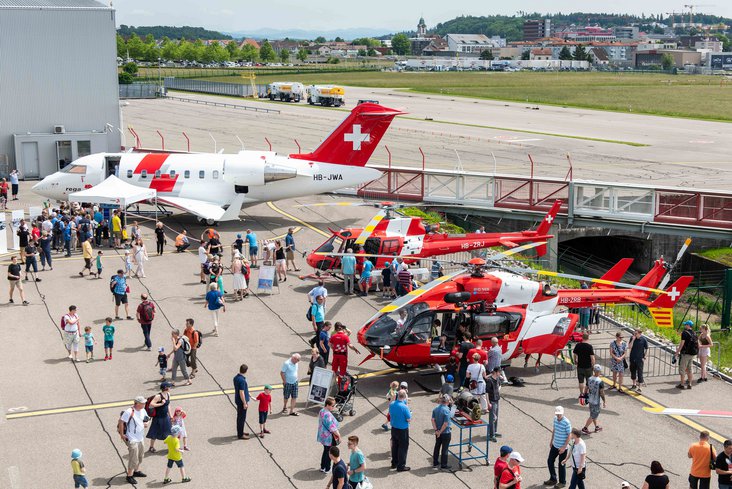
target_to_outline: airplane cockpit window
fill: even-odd
[[[396,346],[404,335],[408,328],[412,327],[411,322],[422,312],[430,308],[425,302],[419,302],[405,306],[396,311],[383,315],[372,324],[365,333],[364,340],[367,346]],[[427,323],[425,327],[428,335],[431,325],[433,314],[425,315]],[[421,323],[418,319],[414,326],[418,326],[418,331],[421,331]]]
[[[63,169],[59,170],[63,173],[86,175],[87,166],[85,165],[80,165],[73,164],[65,166]]]
[[[133,170],[129,169],[131,170],[127,170],[126,175],[128,179],[131,179],[133,176]]]
[[[314,251],[324,253],[341,252],[342,240],[339,236],[333,236],[325,242],[318,248]]]

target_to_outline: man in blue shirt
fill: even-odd
[[[347,254],[341,258],[342,272],[344,279],[344,291],[346,295],[350,295],[354,293],[356,259],[352,249],[348,247]]]
[[[294,228],[290,227],[287,234],[285,238],[285,248],[286,258],[287,270],[290,271],[290,263],[295,271],[300,271],[300,268],[297,267],[294,261],[294,253],[296,250],[294,236]]]
[[[284,401],[282,414],[285,414],[287,410],[287,402],[290,398],[290,410],[289,415],[294,416],[300,416],[295,410],[295,406],[298,395],[298,384],[299,380],[298,373],[298,364],[301,357],[299,353],[294,353],[290,358],[283,363],[280,374],[283,384],[283,393]]]
[[[115,304],[115,318],[119,320],[119,308],[120,304],[124,304],[126,317],[129,320],[133,319],[129,313],[126,278],[125,279],[124,270],[120,269],[112,279],[110,285],[114,296]]]
[[[407,454],[409,445],[409,424],[411,420],[411,412],[407,404],[407,396],[406,391],[400,390],[397,395],[397,400],[393,401],[389,406],[389,412],[392,426],[391,433],[391,468],[396,468],[398,472],[410,471],[412,469],[406,465]]]
[[[547,461],[550,477],[544,484],[548,486],[558,485],[563,488],[566,484],[566,466],[561,462],[567,449],[572,428],[569,419],[564,416],[564,408],[561,406],[555,406],[555,418],[553,422],[552,438],[551,438],[549,455]],[[555,468],[557,459],[559,457],[559,478],[557,484],[557,476]]]
[[[257,267],[257,262],[258,248],[257,237],[255,233],[251,229],[247,229],[245,237],[248,243],[249,247],[249,254],[251,266],[255,268]]]
[[[63,226],[62,233],[63,231],[64,246],[66,253],[65,257],[70,257],[71,255],[72,228],[70,222],[64,220],[61,225]]]
[[[250,398],[247,381],[245,375],[248,371],[248,367],[246,364],[242,364],[239,369],[239,373],[234,377],[233,381],[235,389],[235,401],[237,412],[237,439],[249,439],[249,434],[244,432],[247,411]]]
[[[445,394],[440,397],[440,404],[433,409],[431,422],[434,430],[436,439],[433,451],[433,468],[439,467],[448,471],[451,467],[447,464],[448,456],[448,449],[451,438],[451,430],[449,422],[450,415],[450,411],[448,407],[451,399],[449,395]],[[440,456],[438,465],[438,454]]]
[[[325,366],[327,366],[329,357],[330,347],[329,340],[330,338],[329,331],[331,328],[331,322],[325,321],[319,334],[319,340],[317,344],[318,351],[324,362]]]

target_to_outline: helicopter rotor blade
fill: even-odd
[[[385,209],[381,209],[371,220],[367,225],[362,231],[354,243],[354,244],[359,245],[363,245],[373,232],[378,224],[383,220],[387,213]]]
[[[685,240],[685,241],[680,249],[674,262],[670,266],[666,274],[659,285],[659,289],[664,289],[670,280],[671,279],[671,275],[674,269],[678,264],[692,241],[690,237]]]
[[[411,291],[393,302],[383,307],[379,312],[379,314],[390,313],[395,311],[409,304],[430,290],[464,272],[465,272],[465,269],[461,269],[433,280],[419,288]]]
[[[532,249],[546,244],[546,241],[541,241],[537,242],[534,242],[508,249],[495,255],[489,256],[484,260],[493,262],[500,261],[509,258],[514,255],[530,249]]]
[[[659,288],[653,288],[618,282],[608,280],[558,272],[529,269],[518,269],[513,271],[533,275],[564,278],[600,284],[613,286],[613,287],[637,290],[659,294],[666,294],[667,292]]]

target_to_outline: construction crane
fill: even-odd
[[[701,4],[687,4],[683,7],[688,8],[689,14],[689,25],[693,24],[693,14],[694,8],[699,7],[712,7],[715,5]]]
[[[671,23],[669,27],[673,27],[673,25],[675,22],[676,17],[677,13],[675,11],[673,12],[667,12],[664,14],[671,16]],[[682,21],[683,23],[683,18]]]
[[[258,95],[256,86],[255,82],[256,78],[256,74],[252,71],[253,72],[246,73],[241,75],[242,78],[247,79],[250,81],[251,89],[251,98],[257,99]]]

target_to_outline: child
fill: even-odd
[[[103,251],[99,250],[96,258],[97,278],[101,280],[102,268],[102,259]]]
[[[264,385],[264,391],[259,394],[256,399],[259,401],[259,410],[258,408],[260,429],[259,437],[263,438],[265,434],[271,434],[266,428],[267,415],[272,413],[271,402],[271,391],[272,389],[270,385]]]
[[[381,272],[383,287],[382,298],[390,298],[394,297],[394,291],[392,285],[391,286],[392,272],[391,263],[388,261],[384,263],[384,267]]]
[[[80,449],[74,449],[71,454],[71,465],[73,473],[73,478],[76,489],[81,487],[86,488],[88,487],[88,483],[87,479],[85,475],[85,465],[81,459],[82,453]]]
[[[161,376],[161,380],[164,382],[168,364],[167,363],[168,356],[165,353],[164,347],[159,347],[159,354],[157,358],[156,363],[159,367],[159,372]]]
[[[91,326],[86,326],[84,329],[84,336],[86,356],[86,363],[88,363],[92,360],[94,360],[93,351],[94,345],[97,343],[93,335]]]
[[[129,247],[128,241],[129,237],[128,232],[126,226],[122,226],[121,233],[121,243],[122,247],[127,248]]]
[[[129,278],[131,276],[132,264],[133,266],[131,254],[129,250],[125,250],[125,277]]]
[[[105,320],[105,324],[102,329],[104,336],[104,346],[105,356],[104,361],[112,360],[112,353],[114,342],[115,327],[112,323],[112,318],[108,316]]]
[[[180,441],[178,437],[180,433],[180,427],[175,425],[171,427],[170,433],[163,442],[168,446],[167,460],[167,464],[164,477],[163,484],[168,484],[173,481],[169,477],[169,473],[174,463],[180,470],[183,483],[190,482],[190,478],[186,477],[185,470],[182,458],[182,453],[180,449]]]
[[[189,451],[187,444],[187,433],[184,420],[187,415],[181,407],[176,407],[173,416],[171,420],[173,426],[179,426],[180,430],[178,438],[181,439],[182,437],[183,447],[183,451]]]
[[[397,399],[397,396],[399,385],[398,381],[393,381],[390,383],[390,387],[387,393],[386,398],[389,403]],[[386,431],[390,431],[389,421],[388,418],[386,423],[382,424],[382,428]]]

